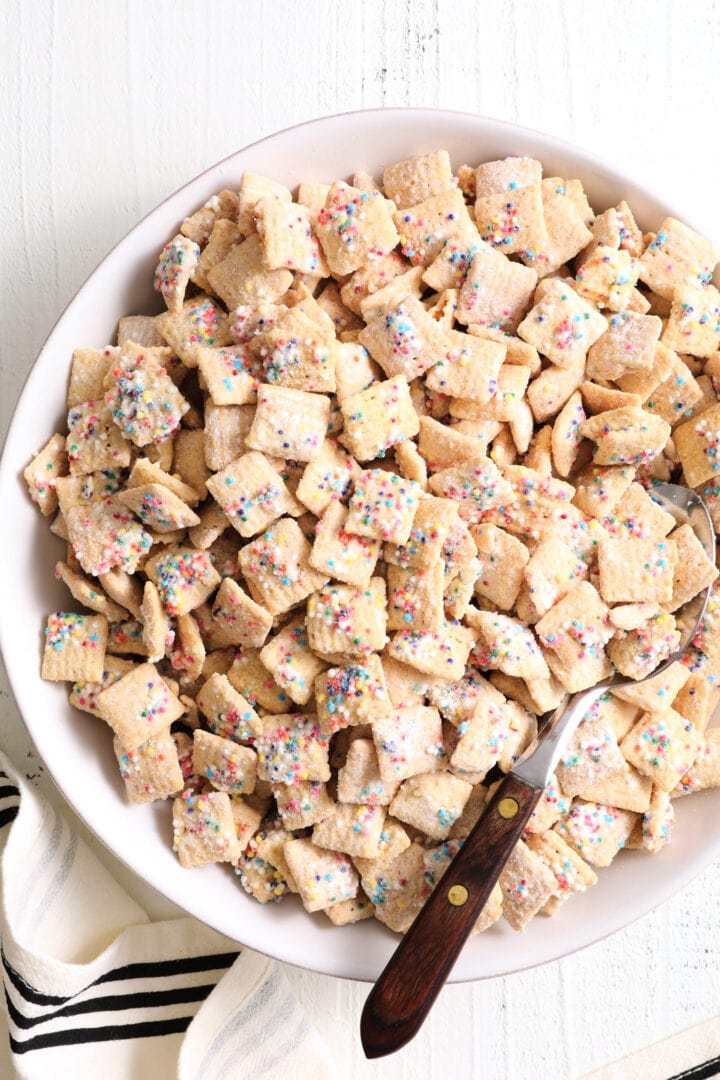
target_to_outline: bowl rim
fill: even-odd
[[[528,126],[470,111],[428,106],[394,106],[351,110],[311,118],[275,131],[249,143],[211,164],[169,193],[150,209],[106,251],[60,311],[23,380],[4,436],[0,458],[0,485],[21,476],[23,465],[18,468],[9,458],[20,416],[20,406],[36,366],[52,344],[56,333],[70,311],[84,296],[93,278],[116,251],[144,228],[146,222],[177,196],[239,157],[290,134],[338,121],[382,118],[399,120],[410,113],[419,116],[430,114],[439,119],[444,116],[491,126],[506,135],[509,143],[518,135],[540,141],[561,156],[581,158],[588,170],[594,167],[616,184],[635,189],[643,196],[661,207],[664,213],[679,216],[692,227],[702,232],[693,215],[668,206],[663,196],[610,155],[600,155],[582,144]],[[704,858],[653,903],[642,911],[590,935],[582,944],[556,952],[553,956],[528,961],[519,949],[501,973],[452,975],[448,982],[461,983],[513,974],[561,959],[601,941],[655,910],[687,885],[714,861],[720,852],[720,839],[716,850],[707,847]],[[142,880],[147,880],[131,861],[112,847],[95,826],[94,820],[82,813],[38,745],[31,725],[26,718],[33,705],[21,685],[21,681],[7,661],[9,628],[3,605],[0,605],[0,658],[4,663],[12,696],[25,727],[56,789],[106,850]],[[262,949],[254,943],[246,947],[303,969],[358,981],[373,982],[373,977],[352,972],[348,963],[340,970],[295,959],[291,952],[264,941]],[[201,919],[197,912],[183,907],[182,899],[165,892],[161,884],[147,881],[150,886],[194,917]]]

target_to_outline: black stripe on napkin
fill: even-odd
[[[19,798],[19,789],[15,786],[9,783],[0,787],[0,798],[4,798],[8,797]],[[5,777],[0,777],[0,779],[8,779]]]
[[[194,1016],[187,1016],[163,1020],[141,1022],[125,1025],[116,1025],[94,1028],[69,1029],[65,1031],[53,1032],[36,1036],[24,1041],[19,1041],[10,1034],[9,1039],[12,1052],[17,1055],[36,1050],[60,1046],[160,1036],[185,1032]]]
[[[110,981],[135,978],[146,978],[184,974],[229,967],[240,954],[238,950],[234,952],[154,962],[135,963],[126,965],[108,972],[99,977],[92,985],[97,985]]]
[[[672,1076],[667,1080],[708,1080],[713,1077],[720,1075],[720,1056],[714,1058],[682,1072]]]
[[[6,1002],[10,1018],[17,1027],[24,1030],[64,1017],[109,1011],[156,1008],[183,1003],[189,1003],[204,1000],[216,985],[212,983],[198,986],[178,988],[165,990],[108,995],[73,1003],[41,1015],[29,1017],[20,1012],[6,992]]]
[[[0,828],[1,828],[11,823],[17,816],[19,808],[18,804],[13,806],[10,806],[0,811]]]
[[[163,978],[179,975],[230,967],[240,952],[225,953],[156,962],[128,964],[105,973],[74,995],[64,996],[56,996],[43,993],[32,986],[11,966],[3,951],[2,962],[7,976],[18,993],[27,1001],[36,1005],[64,1005],[92,988],[107,982],[140,978]]]
[[[68,1001],[69,997],[56,996],[42,993],[29,984],[9,963],[3,951],[2,962],[6,976],[21,996],[30,1003],[40,1005],[61,1005]]]

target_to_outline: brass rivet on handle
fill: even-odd
[[[467,888],[462,885],[453,885],[448,892],[448,901],[454,906],[462,906],[467,902],[469,895]]]
[[[511,819],[517,814],[519,807],[517,800],[511,797],[506,797],[500,801],[498,808],[498,812],[503,819]]]

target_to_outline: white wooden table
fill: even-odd
[[[184,0],[138,0],[92,5],[71,0],[4,1],[0,8],[2,130],[0,136],[2,284],[0,422],[3,432],[28,368],[59,313],[108,248],[163,197],[208,165],[266,133],[322,114],[381,105],[441,106],[485,113],[565,136],[620,162],[687,207],[720,239],[720,209],[717,202],[720,1],[678,5],[666,0],[548,2],[439,0],[334,0],[216,1],[202,5]],[[415,1043],[384,1064],[367,1064],[359,1051],[357,1022],[366,987],[287,969],[312,1019],[336,1052],[341,1080],[507,1077],[574,1078],[655,1040],[720,1012],[720,865],[715,865],[666,905],[620,934],[564,961],[516,976],[445,990],[430,1021]],[[39,765],[3,685],[1,744],[16,762],[34,772]],[[100,855],[151,913],[166,915],[171,907],[101,850]]]

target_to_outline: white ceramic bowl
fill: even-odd
[[[542,159],[546,174],[581,178],[597,211],[626,198],[644,229],[656,227],[667,212],[689,221],[682,207],[670,209],[661,199],[585,151],[537,132],[467,114],[420,109],[387,109],[346,114],[313,121],[270,136],[220,162],[180,189],[141,221],[105,258],[65,310],[41,351],[24,387],[6,440],[0,471],[4,558],[0,561],[0,642],[17,703],[36,746],[65,798],[111,851],[150,884],[203,922],[263,953],[315,971],[366,980],[377,977],[398,939],[374,920],[343,928],[334,928],[322,914],[306,915],[296,898],[262,906],[244,894],[237,878],[224,866],[183,871],[171,850],[170,803],[133,807],[126,801],[114,758],[110,734],[100,721],[68,707],[66,686],[41,682],[39,673],[43,626],[48,612],[73,606],[66,591],[53,578],[54,561],[64,556],[64,545],[48,532],[48,524],[31,505],[22,482],[22,468],[53,432],[66,430],[65,390],[73,347],[101,346],[113,341],[119,316],[158,311],[151,278],[159,251],[184,217],[222,187],[237,187],[243,169],[251,168],[293,187],[302,180],[329,181],[362,169],[381,176],[384,165],[438,147],[448,148],[454,167],[521,153]],[[627,925],[670,897],[720,854],[720,831],[712,824],[720,815],[720,790],[681,800],[673,844],[658,857],[626,852],[600,875],[599,885],[571,901],[556,919],[536,918],[521,936],[502,923],[469,942],[454,970],[452,982],[498,976],[562,957]]]

